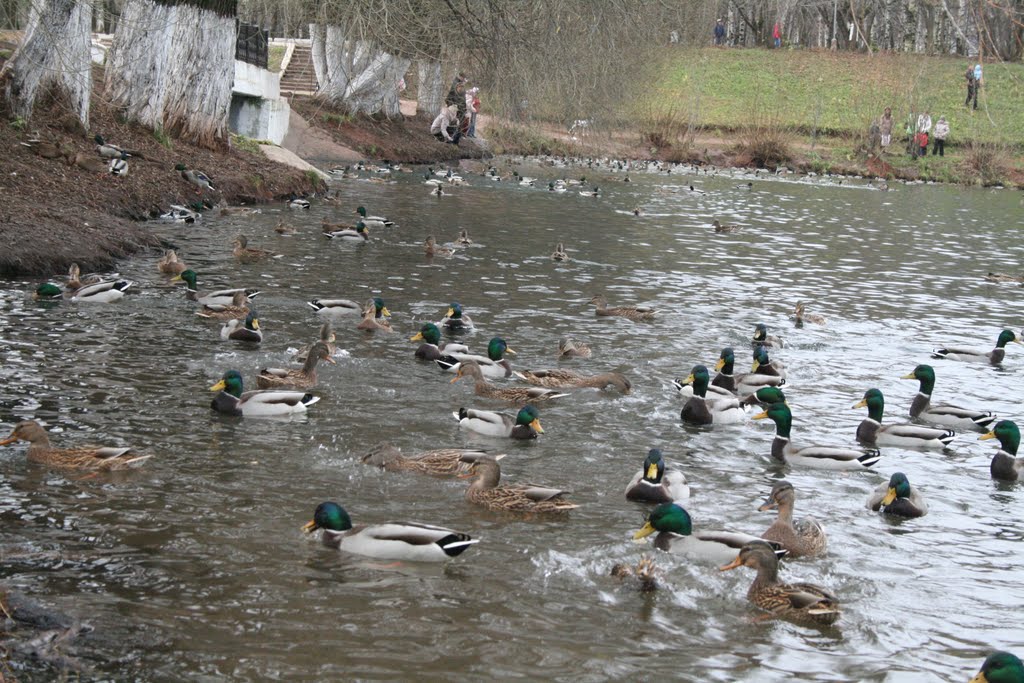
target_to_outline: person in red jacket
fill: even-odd
[[[773,28],[772,36],[774,43],[774,47],[777,48],[781,47],[781,32],[779,23],[775,21]]]

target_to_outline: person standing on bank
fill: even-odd
[[[892,112],[890,107],[886,107],[879,123],[880,141],[883,149],[887,148],[891,142],[891,138],[894,121],[893,122]]]
[[[475,138],[475,128],[477,117],[481,103],[478,95],[479,87],[474,87],[467,90],[465,98],[466,102],[467,111],[469,118],[468,128],[466,133],[466,137]]]
[[[965,73],[965,77],[967,89],[967,96],[965,102],[965,106],[970,106],[972,98],[974,99],[974,108],[977,109],[977,90],[974,75],[974,68],[969,65]]]
[[[945,141],[950,131],[949,126],[944,117],[940,117],[935,125],[933,138],[934,140],[932,155],[944,156],[944,151]]]
[[[713,34],[714,36],[714,44],[721,47],[724,43],[726,32],[723,20],[721,19],[717,19]]]

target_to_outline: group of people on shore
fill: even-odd
[[[467,80],[463,73],[458,73],[454,79],[441,110],[432,123],[430,131],[440,142],[457,145],[462,137],[476,138],[476,123],[481,104],[478,87],[467,88]]]

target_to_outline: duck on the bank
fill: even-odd
[[[767,326],[763,323],[759,323],[755,326],[755,330],[752,339],[752,344],[764,346],[771,348],[783,348],[784,342],[780,337],[769,334]]]
[[[979,440],[998,439],[1000,443],[1000,447],[990,463],[990,473],[992,478],[1007,481],[1015,481],[1024,478],[1024,458],[1016,458],[1020,442],[1020,431],[1015,422],[1008,420],[1002,420],[996,424],[992,430],[981,436]]]
[[[744,546],[732,562],[719,568],[722,572],[744,566],[756,569],[757,575],[747,594],[748,600],[771,616],[779,617],[799,623],[830,625],[836,622],[840,615],[838,599],[830,592],[819,586],[807,583],[785,584],[778,579],[778,557],[770,546],[762,540]]]
[[[227,305],[219,304],[214,304],[204,305],[201,310],[197,311],[196,315],[209,319],[224,320],[244,320],[249,313],[249,300],[244,291],[236,291],[233,296],[231,303]]]
[[[489,454],[483,451],[472,449],[436,449],[417,453],[410,456],[403,455],[401,450],[387,443],[381,443],[360,457],[362,463],[390,471],[408,471],[437,476],[452,476],[467,473],[474,462],[481,458],[490,458],[497,460],[504,458],[505,454]]]
[[[243,263],[250,263],[258,261],[265,258],[280,258],[282,255],[272,251],[264,249],[247,247],[248,241],[245,235],[239,233],[233,242],[233,256]]]
[[[530,371],[526,370],[521,372],[513,371],[514,375],[527,382],[536,386],[555,388],[592,388],[602,390],[613,388],[624,394],[631,394],[632,386],[628,378],[620,372],[609,372],[592,375],[586,375],[569,369],[547,369]]]
[[[481,372],[485,377],[497,379],[511,377],[513,372],[509,361],[504,357],[506,353],[516,355],[515,351],[509,348],[505,340],[499,337],[494,337],[489,341],[487,349],[487,356],[483,356],[466,353],[452,349],[447,345],[441,358],[436,360],[437,365],[442,369],[450,372],[457,373],[462,362],[473,361],[478,364]]]
[[[128,174],[128,161],[124,158],[112,159],[110,160],[107,167],[109,173],[116,177],[126,177]]]
[[[447,310],[444,318],[436,324],[447,332],[455,333],[472,331],[474,327],[472,319],[464,313],[463,309],[460,303],[456,302],[452,302]]]
[[[256,379],[258,389],[284,388],[299,389],[309,389],[315,387],[317,382],[316,365],[322,360],[332,364],[336,364],[326,343],[318,340],[311,348],[301,369],[265,368],[261,370]]]
[[[211,409],[217,412],[233,416],[259,417],[280,416],[306,412],[307,407],[319,401],[319,397],[300,391],[274,390],[263,390],[243,392],[243,382],[240,373],[234,369],[224,374],[221,380],[211,387],[210,391],[218,392],[211,402]]]
[[[468,347],[462,344],[442,343],[440,330],[435,323],[425,323],[416,335],[410,337],[410,341],[423,341],[414,354],[415,358],[422,360],[435,361],[442,358],[445,351],[454,351],[460,353],[468,354]]]
[[[392,221],[382,216],[370,215],[368,217],[366,208],[364,206],[360,206],[354,211],[361,217],[360,222],[370,227],[381,228],[390,227],[396,224]]]
[[[378,559],[423,562],[443,562],[459,555],[478,541],[466,534],[442,527],[406,522],[389,522],[381,524],[353,526],[348,513],[335,502],[324,502],[316,507],[313,519],[302,528],[307,533],[312,533],[319,529],[323,530],[321,542],[326,546],[359,555]]]
[[[256,343],[260,343],[263,338],[263,334],[261,330],[257,313],[253,310],[250,310],[244,320],[232,319],[228,320],[222,328],[220,333],[221,339]]]
[[[29,149],[42,158],[47,159],[53,159],[64,158],[67,154],[62,145],[50,140],[44,140],[37,137],[26,141],[20,142],[19,144]]]
[[[956,433],[952,431],[911,424],[895,424],[881,425],[884,409],[884,395],[876,387],[867,391],[862,399],[853,408],[867,407],[869,412],[868,417],[861,422],[857,429],[856,436],[860,442],[872,445],[889,445],[910,448],[945,448],[955,439]]]
[[[1006,651],[996,651],[986,657],[980,670],[968,683],[1024,683],[1024,663],[1016,656]]]
[[[76,166],[81,169],[91,173],[105,174],[109,172],[109,167],[107,162],[88,153],[70,151],[66,158],[68,166]]]
[[[871,510],[889,515],[911,518],[921,517],[927,514],[927,505],[919,491],[911,485],[905,474],[901,472],[895,472],[887,482],[880,484],[869,498],[866,507]]]
[[[570,395],[565,393],[560,393],[554,390],[537,386],[529,387],[518,387],[498,388],[487,381],[482,372],[481,367],[475,360],[466,360],[459,363],[457,372],[451,383],[456,382],[466,375],[474,380],[474,393],[480,397],[506,401],[518,404],[543,402]]]
[[[500,485],[501,474],[498,462],[494,458],[484,457],[475,459],[467,473],[458,476],[462,478],[472,478],[473,480],[466,493],[466,501],[493,510],[538,513],[565,513],[580,506],[563,498],[570,492],[559,489],[533,485]]]
[[[570,260],[568,255],[564,248],[563,243],[559,242],[551,256],[552,260],[557,261],[566,261]]]
[[[811,313],[806,313],[803,302],[798,301],[794,309],[794,319],[796,327],[802,327],[804,323],[810,323],[818,325],[825,325],[826,321],[823,316]]]
[[[47,433],[37,421],[26,420],[17,423],[9,436],[0,442],[0,446],[5,446],[20,440],[26,441],[30,444],[26,454],[29,461],[60,468],[100,470],[108,471],[126,468],[148,459],[149,455],[140,456],[132,452],[130,447],[121,448],[103,447],[84,447],[61,449],[52,446]]]
[[[733,225],[724,225],[719,222],[720,221],[716,219],[712,221],[712,225],[715,233],[721,234],[738,232],[741,229],[737,226]]]
[[[826,534],[817,520],[812,517],[806,517],[793,522],[793,512],[796,495],[793,485],[785,480],[775,481],[768,497],[758,509],[760,511],[778,509],[778,516],[775,522],[762,534],[762,538],[779,543],[788,553],[787,557],[793,558],[819,555],[825,552],[827,544]]]
[[[454,254],[454,250],[445,247],[441,247],[436,244],[434,235],[428,235],[424,243],[424,252],[427,257],[432,257],[436,256],[445,257],[449,257]]]
[[[745,417],[745,413],[738,399],[734,396],[723,397],[716,395],[708,397],[707,392],[710,380],[709,373],[706,367],[702,365],[697,365],[692,368],[690,375],[681,383],[692,385],[693,393],[682,409],[680,416],[683,421],[692,424],[700,425],[721,424],[730,424],[742,421]]]
[[[961,429],[969,429],[976,428],[987,429],[997,418],[993,412],[970,410],[947,404],[931,404],[931,397],[935,382],[935,375],[934,370],[930,365],[920,364],[912,372],[900,379],[918,380],[920,384],[919,391],[913,400],[909,411],[911,417],[938,424]]]
[[[211,180],[206,174],[201,171],[193,169],[189,169],[183,164],[179,163],[175,167],[183,179],[195,186],[201,191],[206,190],[217,192],[218,190],[213,185]]]
[[[782,402],[770,404],[765,411],[753,416],[753,420],[770,419],[776,424],[776,434],[772,443],[771,456],[777,462],[786,464],[836,470],[865,470],[878,462],[881,456],[878,450],[853,449],[829,446],[816,445],[797,447],[790,442],[792,419],[791,410],[787,404]]]
[[[594,295],[590,301],[590,303],[596,306],[596,315],[600,317],[604,316],[613,317],[622,317],[636,321],[649,321],[654,319],[656,311],[653,307],[633,306],[608,307],[608,303],[606,299],[603,295]]]
[[[775,376],[784,380],[787,374],[784,366],[781,362],[770,359],[768,354],[767,349],[764,345],[757,345],[753,351],[753,360],[751,374],[756,375],[764,375]]]
[[[657,532],[654,542],[654,548],[665,552],[682,554],[695,559],[715,563],[729,561],[746,544],[755,541],[765,543],[762,539],[752,535],[739,532],[725,531],[694,531],[689,513],[677,503],[667,502],[659,505],[648,515],[642,528],[633,534],[633,539],[638,540]],[[785,550],[776,545],[777,552],[784,554]]]
[[[363,317],[356,327],[357,329],[370,332],[379,331],[390,333],[394,331],[387,318],[390,314],[381,297],[375,297],[372,299],[368,300],[363,309]]]
[[[642,469],[635,474],[627,486],[625,492],[626,499],[632,501],[655,503],[663,503],[687,500],[691,493],[684,473],[677,469],[667,467],[660,449],[651,449],[645,458]]]
[[[139,156],[139,152],[126,149],[116,145],[109,143],[98,133],[94,138],[97,153],[102,157],[110,159],[122,159],[134,156]]]
[[[333,357],[336,351],[336,336],[329,321],[323,323],[320,329],[318,340],[312,344],[307,345],[299,349],[294,356],[297,362],[304,363],[313,347],[316,343],[323,343],[327,348],[329,354]]]
[[[469,246],[474,242],[469,238],[467,229],[461,229],[458,236],[455,241],[455,243],[461,246]]]
[[[369,238],[369,233],[366,225],[361,220],[352,228],[345,228],[334,230],[324,230],[323,234],[330,239],[336,239],[344,241],[361,242],[366,242]]]
[[[1003,329],[999,335],[994,348],[990,350],[980,348],[958,347],[946,347],[933,350],[932,356],[938,358],[944,358],[952,360],[982,362],[987,362],[993,365],[998,365],[1005,359],[1005,345],[1011,342],[1022,343],[1021,338],[1010,329]]]
[[[243,292],[250,301],[261,292],[254,289],[238,288],[219,290],[207,293],[201,293],[197,286],[197,274],[189,268],[173,278],[174,281],[180,280],[186,282],[186,299],[199,303],[205,306],[216,305],[233,305],[236,292]]]
[[[170,275],[178,275],[188,269],[187,265],[182,261],[178,257],[174,249],[166,251],[164,256],[157,264],[159,272]]]
[[[559,340],[558,347],[558,359],[561,360],[571,358],[590,358],[592,354],[590,347],[586,344],[578,342],[571,338],[566,337]]]
[[[539,415],[535,408],[529,405],[520,409],[514,418],[508,415],[490,411],[461,408],[454,414],[459,423],[460,428],[488,436],[508,438],[523,440],[535,439],[540,434],[544,432],[539,420]]]

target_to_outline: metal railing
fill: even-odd
[[[268,34],[258,26],[246,24],[238,24],[237,33],[235,59],[266,69],[268,65]]]

